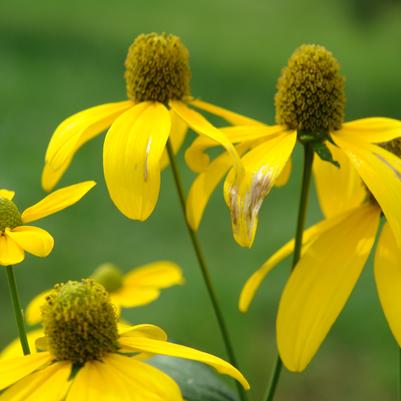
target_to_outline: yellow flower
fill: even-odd
[[[401,246],[401,198],[400,181],[394,172],[395,157],[378,147],[377,143],[387,142],[401,136],[401,121],[380,117],[359,119],[352,122],[343,123],[344,107],[343,78],[340,74],[338,64],[331,53],[318,45],[303,45],[291,57],[278,82],[278,90],[276,96],[276,115],[277,125],[267,127],[254,124],[247,127],[233,127],[225,129],[226,136],[237,146],[238,152],[243,155],[241,160],[246,172],[238,180],[231,171],[227,176],[224,187],[225,199],[230,209],[234,237],[240,245],[250,247],[253,242],[257,226],[258,212],[264,199],[278,180],[288,177],[290,158],[298,138],[301,142],[308,141],[324,146],[332,140],[349,159],[370,191],[378,201],[397,239],[397,243]],[[204,208],[211,193],[230,168],[231,162],[224,153],[208,165],[208,158],[203,152],[206,148],[216,145],[204,138],[197,138],[186,153],[186,159],[191,168],[201,173],[194,183],[189,195],[187,204],[188,216],[194,228],[198,225]]]
[[[118,333],[116,315],[107,293],[102,286],[90,280],[84,280],[80,282],[71,282],[58,286],[49,297],[48,302],[44,310],[44,328],[46,337],[37,342],[44,351],[26,356],[0,360],[0,390],[5,390],[0,396],[0,401],[11,400],[51,400],[82,401],[90,399],[128,401],[132,400],[167,401],[183,401],[182,394],[176,382],[160,370],[146,363],[146,358],[151,355],[160,354],[200,361],[213,367],[221,373],[229,375],[237,380],[248,390],[250,385],[237,369],[218,357],[184,346],[167,342],[167,334],[159,327],[145,324],[133,326]]]
[[[184,281],[180,267],[174,263],[167,261],[159,261],[139,267],[133,269],[124,276],[119,268],[112,264],[108,263],[99,266],[93,273],[90,278],[103,285],[108,292],[112,303],[119,308],[131,308],[145,305],[155,300],[159,297],[161,289],[184,283]],[[41,321],[41,307],[52,290],[46,290],[37,295],[29,304],[26,311],[26,319],[28,324],[35,325]]]
[[[82,145],[109,127],[104,144],[103,159],[104,175],[111,199],[122,213],[129,218],[137,220],[146,220],[152,212],[157,202],[160,185],[160,171],[167,163],[166,142],[170,138],[173,149],[176,153],[183,142],[188,126],[200,135],[210,138],[225,147],[235,161],[235,165],[239,167],[239,157],[230,141],[200,114],[187,106],[194,106],[212,113],[223,114],[228,121],[245,124],[249,120],[223,109],[190,97],[188,51],[177,36],[161,34],[139,35],[129,49],[125,64],[127,93],[129,100],[96,106],[73,115],[59,125],[51,138],[45,157],[45,164],[42,176],[42,184],[45,190],[53,188],[67,169],[74,155]]]
[[[34,205],[24,210],[22,215],[13,201],[15,192],[3,189],[0,190],[0,265],[3,266],[15,265],[23,261],[25,256],[25,251],[39,257],[47,257],[53,248],[54,241],[51,235],[46,231],[40,228],[26,225],[27,224],[53,214],[74,204],[80,200],[96,183],[92,181],[87,181],[60,189],[52,193]]]
[[[301,258],[290,277],[281,296],[277,320],[277,342],[280,355],[287,368],[292,371],[303,371],[315,354],[346,303],[359,277],[371,251],[378,232],[380,216],[383,210],[381,206],[363,184],[360,177],[367,177],[362,172],[368,171],[388,197],[392,197],[399,192],[401,173],[401,160],[381,147],[374,145],[357,146],[358,159],[352,160],[341,148],[328,144],[329,148],[335,159],[341,164],[341,170],[329,163],[316,159],[314,165],[314,171],[320,205],[326,219],[304,231]],[[380,235],[375,255],[375,279],[382,306],[391,330],[397,341],[401,346],[401,321],[400,317],[401,303],[400,293],[401,283],[401,250],[396,239],[396,233],[387,217]],[[247,281],[240,296],[240,309],[245,312],[264,278],[276,265],[293,252],[294,239],[275,252]],[[384,160],[390,160],[392,173],[396,181],[391,182],[394,187],[389,186],[385,188],[389,167]]]

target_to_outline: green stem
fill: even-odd
[[[214,311],[226,349],[227,355],[231,364],[238,368],[237,362],[226,324],[220,307],[217,298],[207,266],[205,258],[203,254],[197,234],[190,226],[186,216],[186,204],[183,186],[178,167],[170,141],[168,140],[167,145],[167,149],[178,194],[185,223],[200,267],[204,281],[206,285],[209,297],[213,307]],[[246,395],[241,385],[236,381],[239,396],[242,401],[246,401]]]
[[[21,346],[23,351],[24,355],[30,354],[29,344],[27,338],[26,330],[25,326],[23,313],[18,293],[14,272],[12,266],[6,266],[6,273],[8,281],[9,289],[14,311],[16,321],[18,328]]]
[[[302,181],[301,193],[300,197],[298,215],[293,256],[292,266],[291,270],[294,269],[300,258],[301,254],[303,233],[305,224],[307,205],[308,204],[309,190],[311,178],[313,159],[313,150],[310,144],[306,143],[304,146],[304,159]],[[283,365],[279,355],[277,355],[264,399],[266,401],[273,401],[274,396],[276,391]]]
[[[401,401],[401,349],[399,346],[398,349],[398,384],[398,397],[399,401]]]

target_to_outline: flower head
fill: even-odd
[[[84,398],[109,401],[110,399],[127,400],[161,400],[183,401],[179,387],[169,376],[146,363],[146,359],[151,354],[161,354],[196,360],[207,364],[217,369],[220,373],[229,375],[237,380],[248,390],[249,385],[243,375],[231,365],[219,358],[197,350],[168,342],[166,333],[156,326],[144,324],[118,330],[116,315],[113,305],[108,301],[107,293],[101,285],[89,280],[85,280],[78,282],[70,282],[56,286],[44,305],[44,329],[46,337],[37,341],[43,352],[11,359],[1,359],[0,364],[0,390],[4,390],[0,396],[0,401],[12,398],[26,400],[45,399],[73,401]]]
[[[154,210],[158,199],[160,187],[160,170],[168,164],[166,149],[167,141],[170,141],[173,151],[177,152],[183,143],[188,127],[192,128],[196,133],[222,145],[232,157],[236,171],[240,176],[241,168],[238,154],[232,144],[225,135],[211,124],[200,114],[188,106],[193,106],[221,116],[229,121],[248,121],[236,114],[190,97],[188,51],[179,38],[173,35],[152,33],[138,36],[129,49],[125,64],[127,69],[125,74],[128,100],[96,106],[73,115],[59,125],[51,138],[45,157],[45,164],[42,176],[42,185],[47,191],[55,186],[69,166],[75,154],[82,145],[108,128],[103,151],[103,163],[105,180],[111,199],[119,210],[130,219],[145,221]]]
[[[4,190],[0,190],[0,265],[3,266],[15,265],[23,261],[25,256],[25,251],[39,257],[47,257],[53,248],[54,241],[50,234],[46,231],[37,227],[26,225],[26,224],[40,219],[55,213],[72,205],[79,201],[96,183],[92,181],[89,181],[63,188],[52,193],[36,204],[26,209],[21,214],[13,201],[14,195],[14,191]]]

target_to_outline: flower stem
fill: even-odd
[[[18,328],[21,346],[23,351],[24,355],[30,354],[29,344],[28,343],[23,313],[18,293],[14,272],[12,266],[6,266],[6,273],[8,281],[9,289],[14,311],[16,321]]]
[[[310,144],[306,143],[304,146],[304,158],[302,182],[296,230],[292,265],[291,270],[294,269],[300,258],[301,254],[303,234],[305,223],[307,206],[308,202],[313,160],[313,150]],[[277,354],[275,362],[264,399],[266,401],[273,401],[274,396],[276,391],[282,369],[282,362],[280,356]]]
[[[185,223],[200,267],[204,281],[206,285],[209,297],[213,307],[214,311],[225,346],[228,358],[232,365],[238,368],[238,366],[228,330],[220,307],[217,298],[207,266],[205,258],[203,254],[197,234],[190,226],[186,216],[186,202],[182,182],[170,140],[167,141],[167,149],[178,194]],[[236,380],[236,384],[239,396],[242,401],[246,401],[246,395],[241,385]]]

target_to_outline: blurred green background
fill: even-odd
[[[347,119],[369,116],[401,117],[401,6],[399,0],[344,0],[334,1],[302,0],[243,1],[238,0],[168,1],[89,0],[29,1],[2,0],[0,6],[0,187],[17,190],[16,202],[22,210],[43,197],[39,183],[44,153],[52,131],[60,121],[75,112],[93,105],[124,99],[123,63],[127,48],[135,36],[143,32],[169,32],[179,35],[190,50],[193,95],[268,122],[274,119],[273,99],[276,79],[293,50],[302,43],[319,43],[335,53],[347,78]],[[178,261],[185,273],[187,284],[164,291],[160,301],[125,314],[133,323],[148,322],[160,325],[177,341],[225,356],[221,340],[182,218],[169,169],[163,173],[160,199],[154,215],[144,223],[129,221],[117,212],[107,195],[102,175],[101,158],[103,134],[80,150],[60,185],[66,185],[93,178],[99,185],[79,204],[40,223],[55,236],[56,246],[51,256],[45,259],[30,257],[16,269],[22,300],[25,305],[35,294],[59,281],[87,276],[100,262],[111,261],[126,269],[160,259]],[[281,244],[292,236],[296,217],[301,162],[299,149],[294,158],[294,171],[288,185],[282,189],[274,189],[262,208],[256,242],[251,250],[241,249],[232,239],[228,212],[220,190],[214,194],[200,230],[200,236],[243,370],[252,384],[251,400],[259,400],[264,390],[275,352],[274,323],[279,296],[289,271],[289,261],[282,263],[262,286],[248,314],[242,316],[237,309],[237,299],[245,279]],[[397,388],[397,349],[386,324],[377,299],[370,261],[345,309],[310,367],[302,374],[284,373],[277,401],[395,400]],[[1,347],[16,337],[5,275],[0,280]],[[309,210],[308,225],[321,217],[313,191]],[[184,164],[181,153],[180,161],[187,189],[193,177]]]

